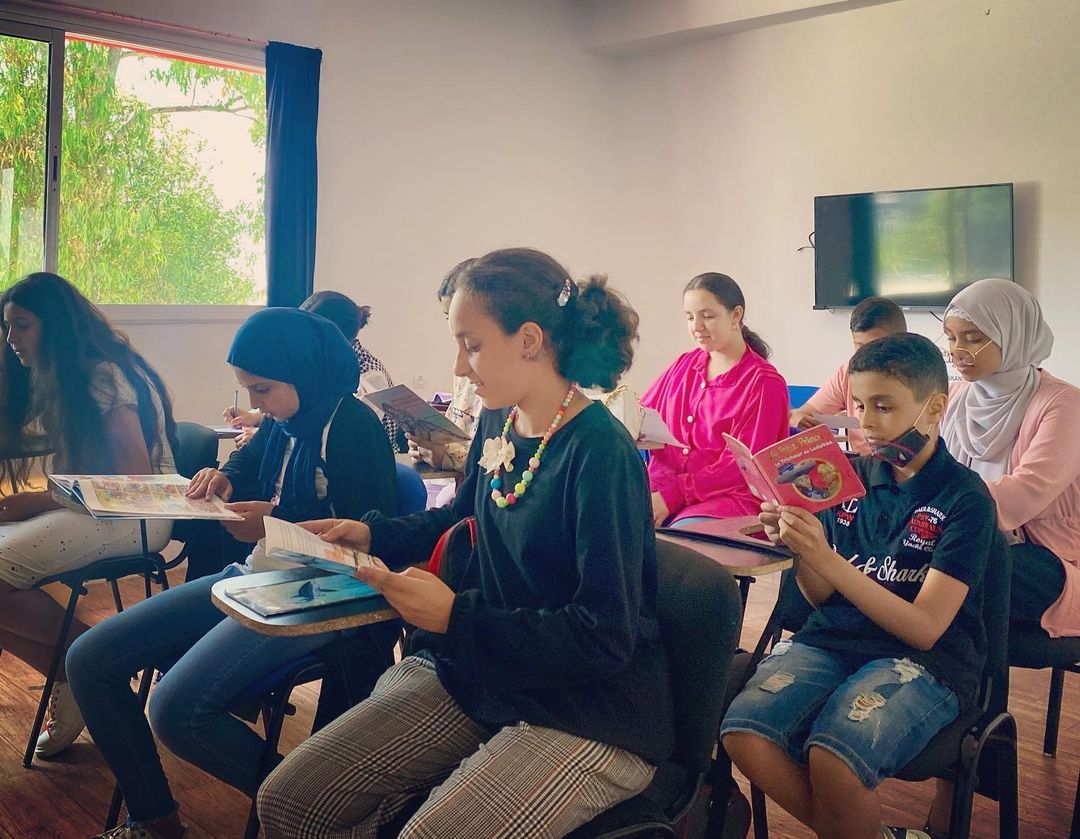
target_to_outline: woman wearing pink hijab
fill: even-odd
[[[982,476],[997,503],[999,525],[1012,539],[1013,572],[1011,621],[1038,623],[1051,637],[1080,636],[1080,434],[1076,434],[1076,420],[1080,413],[1080,390],[1039,367],[1052,351],[1054,335],[1043,319],[1040,303],[1020,285],[1001,279],[983,279],[955,295],[946,312],[944,327],[953,361],[964,380],[954,385],[943,426],[943,438],[953,457]]]

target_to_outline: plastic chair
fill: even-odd
[[[794,409],[798,408],[803,405],[817,392],[818,388],[813,386],[788,385],[789,397],[789,408]]]
[[[677,837],[683,821],[696,803],[710,771],[724,704],[724,690],[741,623],[743,606],[735,580],[725,568],[688,547],[661,540],[657,542],[658,576],[657,613],[672,676],[675,719],[676,749],[670,760],[661,764],[646,791],[611,808],[569,834],[567,839],[583,839],[656,836]],[[392,822],[379,829],[379,837],[395,836],[427,797],[421,794]],[[443,579],[452,580],[456,570],[445,562],[438,572]]]
[[[1008,607],[1010,592],[1011,558],[1003,536],[995,532],[988,557],[983,597],[983,617],[987,639],[987,658],[982,675],[977,706],[964,713],[935,736],[918,756],[896,774],[899,780],[922,781],[937,777],[955,781],[956,786],[952,805],[949,839],[965,839],[969,835],[974,794],[978,792],[999,802],[999,837],[1014,839],[1018,834],[1017,736],[1015,720],[1007,710],[1008,690]],[[810,608],[798,589],[793,570],[785,573],[777,605],[755,653],[737,657],[741,672],[737,688],[729,692],[729,700],[745,685],[767,646],[779,639],[782,630],[796,631],[803,624]],[[755,839],[768,839],[768,830],[764,794],[751,786]],[[984,750],[994,760],[989,772],[984,762]]]
[[[427,490],[423,480],[417,471],[409,466],[399,463],[396,466],[397,481],[396,485],[395,502],[398,515],[422,511],[427,507]]]

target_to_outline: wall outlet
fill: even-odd
[[[413,389],[418,389],[424,387],[425,383],[425,376],[421,373],[417,372],[412,375],[412,383]]]

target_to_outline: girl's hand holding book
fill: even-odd
[[[441,634],[446,633],[456,595],[438,576],[415,567],[411,567],[399,573],[391,571],[382,566],[359,567],[354,575],[360,580],[380,592],[405,621],[421,629]]]
[[[224,501],[228,501],[234,490],[229,479],[225,474],[216,469],[210,468],[204,468],[195,474],[191,480],[185,494],[189,498],[203,498],[208,500],[217,495]]]
[[[250,501],[227,504],[226,508],[243,516],[243,521],[223,521],[222,525],[229,534],[239,542],[256,542],[265,536],[265,528],[263,522],[263,518],[272,514],[274,504],[263,501]]]
[[[365,523],[344,519],[323,519],[299,523],[299,526],[319,536],[323,541],[345,545],[366,553],[370,552],[371,535],[369,526]]]

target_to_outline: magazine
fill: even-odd
[[[227,509],[222,499],[216,496],[210,500],[186,498],[185,492],[191,480],[178,474],[154,475],[50,475],[49,484],[56,498],[67,506],[83,508],[96,518],[131,518],[177,520],[210,519],[214,520],[241,521],[242,516]]]
[[[782,505],[797,506],[814,513],[865,495],[866,490],[836,440],[831,430],[825,426],[817,426],[780,441],[754,454],[740,441],[725,433],[724,438],[748,486],[756,497]]]
[[[324,542],[320,537],[295,524],[266,515],[263,520],[265,529],[264,545],[266,556],[338,574],[347,574],[352,576],[359,567],[371,567],[382,562],[366,553],[346,546]]]
[[[373,408],[380,417],[388,417],[399,427],[414,437],[443,444],[456,441],[469,441],[469,436],[412,390],[403,384],[364,395],[363,399]]]
[[[792,552],[786,546],[773,544],[766,535],[763,527],[756,516],[743,516],[723,519],[711,519],[682,527],[662,527],[657,529],[657,533],[679,540],[717,544],[785,557],[792,557]]]
[[[226,590],[225,595],[265,617],[304,611],[340,603],[381,596],[377,591],[349,574],[332,574],[305,580],[300,580]]]

